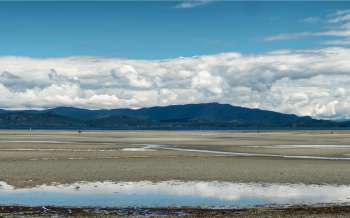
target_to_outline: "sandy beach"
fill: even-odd
[[[220,132],[192,131],[185,132],[149,131],[108,131],[84,132],[80,134],[74,131],[0,131],[0,180],[18,187],[30,187],[43,184],[64,183],[73,183],[79,181],[139,181],[148,180],[152,181],[179,180],[187,181],[196,180],[210,181],[214,180],[236,182],[302,183],[309,184],[350,184],[350,171],[348,158],[350,153],[350,131],[296,131],[274,132],[236,132],[224,131]],[[206,152],[197,152],[196,150],[245,153],[254,154],[247,156],[222,154]],[[169,150],[156,147],[147,149],[144,144],[162,145],[186,150]],[[319,156],[323,159],[312,159]],[[344,158],[339,160],[330,158]],[[295,159],[294,156],[303,156]]]

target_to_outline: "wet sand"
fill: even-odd
[[[263,207],[240,209],[212,209],[190,208],[78,208],[56,207],[49,206],[43,207],[8,206],[0,206],[0,216],[3,217],[53,217],[179,217],[177,216],[186,217],[235,217],[256,218],[260,217],[269,218],[278,218],[282,217],[287,218],[314,218],[318,217],[329,218],[345,218],[350,216],[350,206],[332,205],[319,205],[313,207],[297,206],[281,208],[271,207]]]
[[[243,132],[215,131],[211,132],[191,131],[180,132],[154,131],[101,131],[80,133],[72,131],[0,131],[0,181],[19,187],[29,187],[43,184],[62,183],[72,183],[80,181],[137,181],[148,180],[153,181],[176,180],[191,181],[191,180],[243,182],[294,183],[319,184],[327,183],[334,184],[350,184],[350,160],[327,160],[328,157],[337,158],[350,158],[350,131],[300,131],[278,132]],[[175,148],[230,152],[264,154],[267,156],[231,156],[214,153],[169,150],[156,148],[142,150],[146,144],[165,145]],[[299,155],[315,157],[323,157],[326,159],[298,158],[290,158],[278,157],[272,155]],[[315,147],[305,146],[299,147],[293,145],[316,145]],[[330,145],[322,147],[317,145]]]

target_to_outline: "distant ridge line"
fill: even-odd
[[[214,103],[200,103],[198,104],[186,104],[180,105],[158,106],[135,109],[126,108],[116,109],[100,109],[94,110],[71,107],[59,107],[43,110],[0,110],[0,129],[24,129],[28,128],[37,129],[68,129],[135,130],[189,130],[252,129],[262,130],[267,129],[308,129],[350,128],[350,121],[337,122],[328,120],[320,120],[305,116],[299,116],[292,114],[287,114],[265,110],[248,108],[226,104]]]

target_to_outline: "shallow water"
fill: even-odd
[[[336,145],[324,144],[320,145],[310,144],[307,144],[303,145],[279,145],[261,146],[246,146],[244,147],[249,147],[266,148],[284,148],[288,149],[295,148],[306,148],[323,149],[329,149],[346,148],[350,148],[350,145]]]
[[[206,153],[218,155],[229,156],[253,157],[274,157],[290,159],[305,159],[324,160],[350,160],[350,157],[331,157],[321,156],[299,155],[285,155],[273,154],[251,153],[239,152],[219,151],[211,150],[199,149],[179,148],[173,145],[150,144],[135,144],[138,145],[145,146],[144,149],[150,149],[148,148],[157,149],[170,150],[188,152]],[[311,145],[309,146],[313,146],[315,145]],[[298,145],[293,145],[296,146]]]
[[[3,182],[0,183],[0,205],[22,205],[39,206],[43,205],[66,206],[82,207],[82,206],[105,207],[180,207],[184,206],[197,207],[250,207],[260,205],[266,205],[277,204],[281,205],[306,204],[331,203],[350,203],[350,186],[324,185],[288,184],[233,183],[227,182],[210,182],[194,181],[190,182],[172,181],[167,181],[155,183],[147,181],[139,182],[101,182],[89,183],[83,182],[67,185],[37,186],[39,187],[17,189]]]

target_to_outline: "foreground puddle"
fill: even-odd
[[[116,183],[112,182],[78,183],[70,185],[42,186],[31,188],[16,189],[4,182],[0,183],[0,205],[18,205],[39,206],[43,205],[79,207],[185,207],[247,207],[276,204],[281,205],[311,204],[326,203],[350,203],[350,186],[289,184],[236,183],[224,182],[199,182],[195,181],[191,182],[169,181],[154,183],[146,181],[139,182],[124,182]]]

